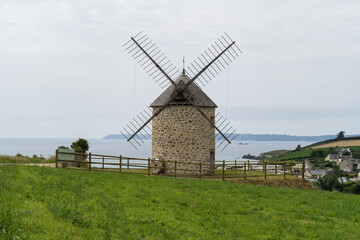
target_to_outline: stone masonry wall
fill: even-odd
[[[151,167],[159,167],[151,170],[153,175],[162,172],[166,174],[174,174],[174,170],[161,170],[160,167],[175,168],[174,162],[191,162],[202,163],[201,174],[209,174],[213,168],[206,164],[210,164],[210,152],[214,153],[213,161],[215,158],[215,129],[210,124],[193,106],[185,105],[184,106],[170,105],[163,110],[159,115],[152,120],[152,158],[170,162],[153,162]],[[177,163],[176,167],[177,169],[176,174],[181,175],[192,175],[200,173],[199,165]],[[199,107],[206,115],[210,119],[215,117],[215,108],[211,107]],[[153,114],[160,108],[155,106],[153,110]]]

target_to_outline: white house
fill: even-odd
[[[306,178],[319,179],[320,177],[324,177],[326,174],[326,170],[322,169],[310,169],[306,170],[304,174]]]
[[[325,161],[334,162],[336,162],[342,157],[338,154],[329,154],[325,157]]]

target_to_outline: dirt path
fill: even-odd
[[[324,144],[317,146],[311,148],[322,148],[337,147],[341,147],[356,146],[360,146],[360,140],[342,140],[344,141],[339,141],[331,143]]]

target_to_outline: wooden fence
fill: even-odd
[[[56,169],[61,163],[61,167],[74,167],[78,169],[93,171],[105,171],[125,173],[130,173],[152,175],[156,175],[152,173],[158,169],[162,170],[162,174],[155,174],[158,175],[180,177],[222,179],[220,180],[231,179],[250,179],[287,178],[287,176],[296,176],[304,179],[305,161],[278,161],[274,162],[266,161],[243,160],[224,161],[216,161],[212,164],[208,163],[195,162],[165,161],[147,158],[148,159],[127,157],[121,155],[117,156],[95,154],[89,153],[82,153],[60,152],[56,149]],[[63,157],[64,154],[74,156],[72,161],[67,157]]]

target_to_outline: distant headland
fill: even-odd
[[[323,141],[336,138],[337,135],[330,135],[308,136],[301,136],[282,134],[238,134],[240,135],[233,140],[238,141],[303,141],[314,142]],[[123,136],[122,134],[111,134],[106,136],[102,139],[125,139],[125,136],[128,137],[127,135]],[[347,137],[353,137],[360,136],[360,134],[355,134],[357,135],[347,135]],[[146,139],[151,139],[151,135],[145,135]]]

